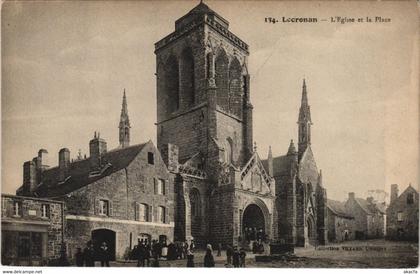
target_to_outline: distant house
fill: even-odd
[[[387,210],[387,238],[398,240],[418,240],[419,226],[418,228],[419,220],[419,194],[411,185],[398,197],[398,185],[391,185],[391,199],[390,204]]]
[[[329,199],[327,201],[327,207],[328,229],[328,242],[340,242],[355,239],[355,230],[354,232],[355,224],[355,219],[353,215],[346,208],[344,202],[337,201]]]
[[[378,206],[374,201],[372,197],[365,199],[355,197],[355,193],[351,192],[345,204],[345,207],[348,212],[351,212],[355,219],[355,239],[360,239],[379,238],[384,237],[384,228],[385,212],[382,206]]]
[[[64,231],[63,227],[64,221],[63,215],[64,203],[45,199],[33,198],[3,194],[1,195],[2,205],[1,215],[2,257],[1,263],[5,265],[38,266],[48,264],[59,258],[64,236]]]

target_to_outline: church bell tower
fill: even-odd
[[[179,162],[185,162],[193,156],[202,160],[199,166],[207,170],[215,170],[217,163],[231,164],[238,167],[242,166],[252,155],[252,107],[249,94],[249,77],[247,67],[248,54],[248,45],[228,30],[230,23],[201,1],[197,6],[175,22],[175,31],[155,43],[157,88],[157,144],[160,151],[168,143],[177,145],[179,149]]]

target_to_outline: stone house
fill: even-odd
[[[347,211],[344,202],[337,201],[329,199],[327,200],[328,236],[328,242],[341,242],[355,239],[355,232],[354,228],[355,224],[355,219],[351,212]]]
[[[41,149],[38,156],[24,164],[24,181],[22,187],[17,190],[18,195],[28,195],[59,200],[66,204],[65,219],[66,219],[65,234],[68,256],[72,257],[78,247],[83,248],[89,240],[93,240],[94,245],[97,249],[102,242],[106,242],[110,248],[113,260],[122,257],[127,248],[132,248],[140,238],[173,241],[174,221],[174,190],[173,177],[167,168],[159,152],[152,142],[129,146],[130,129],[125,94],[124,95],[119,134],[120,138],[120,146],[107,152],[107,142],[95,133],[94,138],[89,142],[90,152],[89,158],[79,156],[75,161],[70,160],[70,151],[64,148],[59,151],[59,165],[51,168],[43,165],[43,160],[48,152]]]
[[[64,236],[64,220],[63,216],[64,208],[64,203],[58,201],[36,198],[2,194],[1,198],[2,202],[1,220],[2,248],[2,259],[1,263],[4,265],[29,265],[36,266],[45,265],[60,257],[60,253]]]
[[[383,209],[375,203],[372,197],[366,198],[368,199],[356,198],[354,192],[350,192],[348,199],[345,204],[345,207],[348,212],[351,212],[355,219],[355,239],[363,239],[380,238],[384,237],[384,227],[385,218],[384,220],[385,213]]]
[[[391,185],[391,198],[389,207],[387,209],[387,238],[395,240],[413,240],[418,241],[419,207],[419,195],[417,190],[410,185],[406,189],[401,195],[398,195],[398,185]]]

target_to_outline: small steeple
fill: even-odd
[[[125,147],[129,146],[130,140],[130,128],[131,128],[129,120],[126,95],[124,88],[123,96],[121,113],[120,117],[119,130],[119,139],[120,147]]]
[[[318,183],[321,187],[322,185],[322,169],[320,169],[318,177]]]
[[[296,153],[296,149],[294,144],[293,139],[291,139],[287,154],[288,156],[295,155]]]
[[[299,161],[307,148],[311,143],[311,125],[312,125],[310,109],[308,102],[307,88],[305,79],[303,79],[302,93],[301,104],[299,112],[298,125],[298,155]]]
[[[272,151],[271,146],[269,146],[268,157],[267,161],[268,163],[268,172],[269,176],[273,177],[273,162]]]

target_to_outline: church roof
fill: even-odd
[[[280,176],[289,175],[292,167],[293,160],[293,156],[284,155],[282,156],[274,157],[273,160],[273,176],[275,177]],[[264,169],[268,170],[268,160],[263,160],[260,162],[262,162]]]
[[[351,213],[346,210],[344,202],[337,201],[335,200],[327,199],[327,207],[336,215],[341,217],[350,218],[354,218],[354,217]]]
[[[104,163],[100,170],[92,170],[90,163],[90,158],[73,162],[70,165],[64,181],[60,183],[59,179],[60,169],[57,167],[45,170],[42,174],[42,182],[35,191],[39,196],[46,197],[54,197],[64,195],[94,182],[100,179],[116,172],[128,166],[145,146],[148,143],[144,143],[123,148],[112,150],[103,154],[102,157],[102,163]]]

